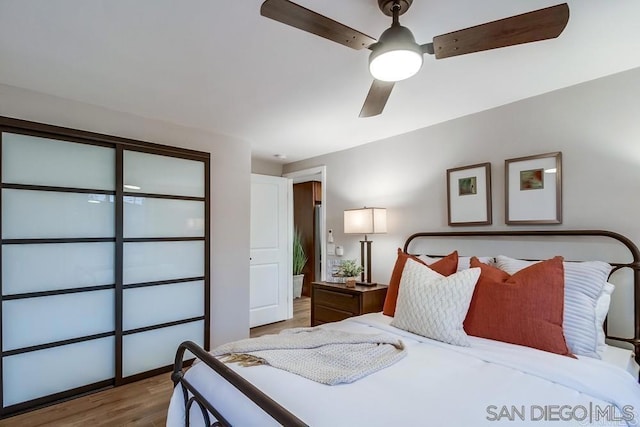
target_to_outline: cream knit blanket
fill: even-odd
[[[222,356],[223,362],[238,362],[245,367],[264,364],[294,373],[317,382],[329,385],[353,382],[372,373],[394,364],[406,355],[404,344],[398,338],[385,334],[361,334],[323,328],[296,328],[283,331],[279,334],[270,335],[228,343],[218,347],[210,352],[214,356]]]

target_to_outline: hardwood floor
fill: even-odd
[[[99,426],[135,426],[158,427],[165,426],[167,410],[173,387],[169,372],[158,376],[120,387],[114,388],[6,419],[0,421],[0,427],[68,426],[72,427]],[[283,329],[310,326],[310,298],[304,297],[294,300],[294,315],[293,319],[251,329],[250,336],[255,337],[271,333],[276,333]]]
[[[294,299],[293,308],[293,318],[288,320],[282,321],[250,329],[250,335],[252,338],[267,334],[272,334],[277,333],[284,329],[300,327],[309,327],[311,320],[310,316],[311,298],[309,297],[303,297]]]
[[[137,426],[160,427],[166,425],[166,413],[172,390],[172,384],[169,373],[161,375],[134,383],[93,394],[6,419],[0,421],[0,426],[23,426],[27,427],[38,426],[68,426],[72,427],[97,426]]]

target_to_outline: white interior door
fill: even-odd
[[[292,245],[291,221],[292,215],[292,181],[286,178],[252,174],[251,183],[251,226],[250,297],[250,326],[254,327],[291,318],[293,314],[291,249]]]

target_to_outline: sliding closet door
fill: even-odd
[[[62,141],[3,131],[0,136],[2,158],[1,231],[1,268],[2,358],[1,373],[3,414],[74,394],[81,393],[113,384],[115,375],[115,222],[115,151],[113,147]]]
[[[187,339],[205,347],[206,318],[204,301],[208,301],[208,286],[206,286],[208,249],[205,244],[207,216],[206,189],[207,178],[205,163],[201,161],[135,151],[125,150],[123,154],[123,218],[122,335],[122,377],[126,380],[135,379],[145,372],[152,371],[172,364],[178,345]]]
[[[209,154],[172,147],[0,117],[0,336],[1,352],[0,375],[0,417],[107,387],[120,385],[170,370],[178,345],[187,339],[209,348],[209,242]]]

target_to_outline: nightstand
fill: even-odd
[[[345,284],[339,283],[313,282],[311,292],[311,326],[315,326],[323,323],[339,321],[351,317],[373,312],[378,312],[382,311],[387,290],[387,285],[364,286],[358,285],[354,288],[347,288]]]

